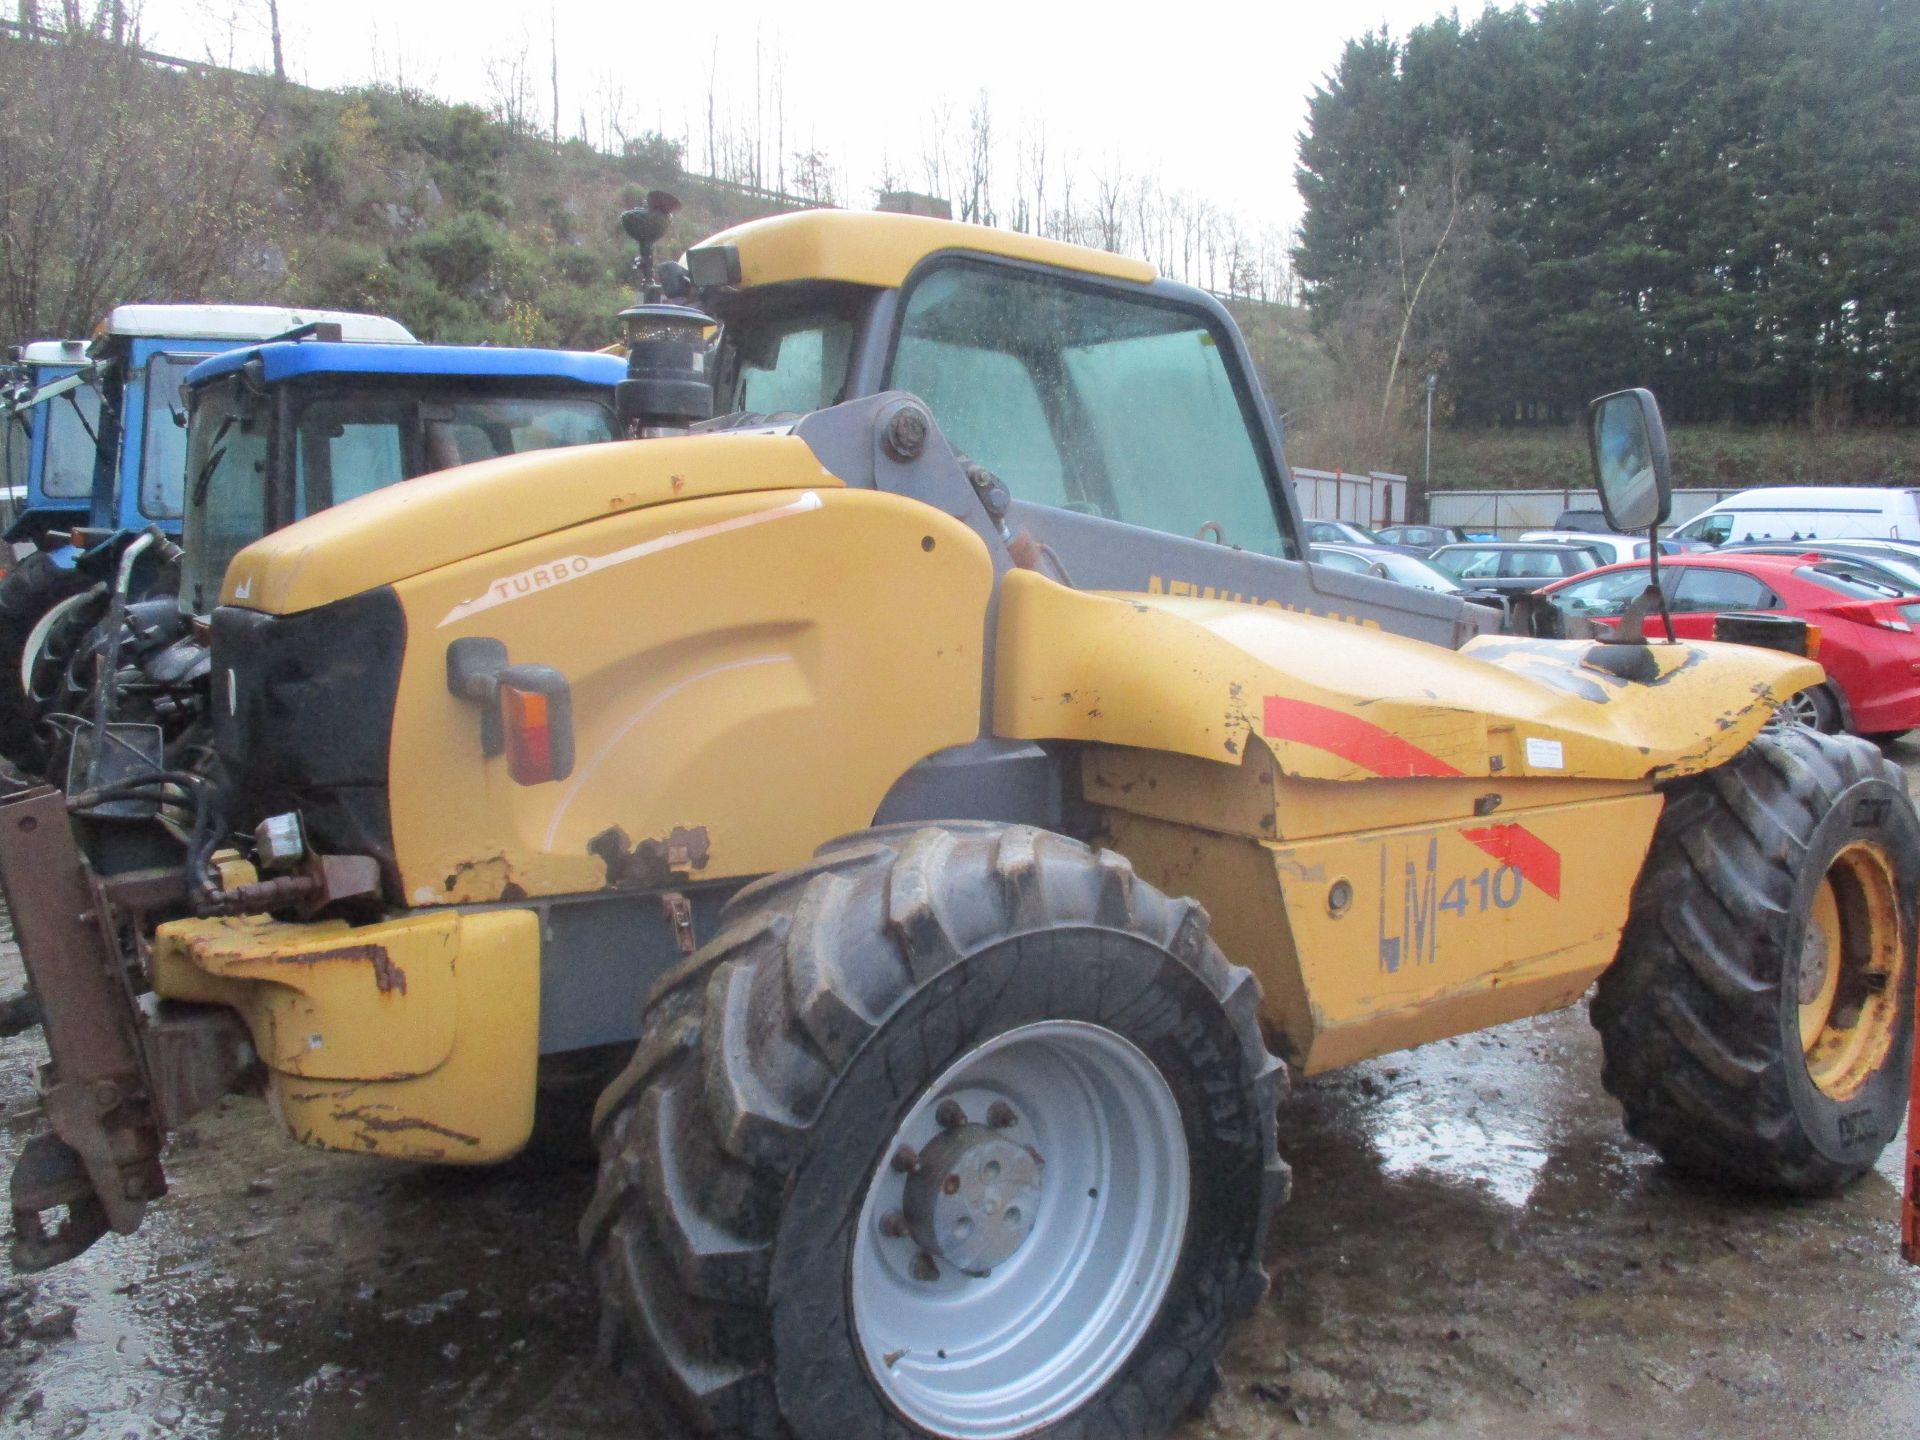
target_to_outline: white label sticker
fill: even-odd
[[[1563,745],[1560,741],[1530,737],[1525,739],[1525,753],[1528,766],[1534,769],[1564,769]]]

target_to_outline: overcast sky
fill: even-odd
[[[1272,0],[1268,3],[1110,7],[974,0],[969,4],[854,3],[814,6],[735,0],[719,5],[633,5],[610,0],[523,0],[280,0],[289,74],[325,88],[396,79],[446,97],[488,104],[503,64],[521,56],[536,85],[536,114],[551,116],[549,18],[557,31],[563,130],[576,131],[582,109],[597,116],[617,87],[632,128],[656,128],[676,138],[691,132],[690,169],[701,166],[709,75],[717,72],[721,104],[743,119],[753,106],[756,40],[766,92],[778,58],[788,150],[817,149],[829,154],[856,202],[866,203],[885,162],[918,189],[929,116],[944,102],[957,128],[983,90],[1001,137],[1043,124],[1051,150],[1076,155],[1083,169],[1156,174],[1169,191],[1186,190],[1259,225],[1289,226],[1299,213],[1291,166],[1308,95],[1336,64],[1345,39],[1384,24],[1397,35],[1454,6],[1435,0]],[[267,0],[144,0],[145,43],[163,53],[268,68]],[[1482,0],[1462,0],[1462,14],[1478,14]],[[1011,145],[1002,145],[1002,175],[1011,163]]]

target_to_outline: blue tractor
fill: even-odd
[[[86,342],[75,340],[48,340],[22,346],[0,373],[0,420],[7,432],[0,453],[6,497],[5,541],[15,544],[34,541],[48,532],[61,533],[88,522],[99,419],[99,390],[91,385]]]
[[[233,349],[200,363],[185,375],[179,401],[186,424],[176,467],[183,478],[173,508],[182,527],[179,544],[150,527],[121,545],[112,572],[54,607],[23,656],[23,677],[49,777],[75,794],[149,771],[199,771],[207,761],[207,649],[194,617],[212,612],[230,559],[249,543],[304,516],[413,477],[479,460],[617,438],[613,387],[628,374],[624,359],[613,355],[528,349],[344,343],[309,336]],[[156,807],[152,798],[109,810],[103,819],[147,818]]]
[[[91,342],[52,341],[29,344],[10,368],[0,395],[9,435],[28,440],[24,482],[7,481],[21,492],[4,538],[13,545],[31,547],[0,582],[0,756],[33,769],[45,756],[21,677],[23,654],[43,634],[53,607],[110,580],[130,537],[148,529],[173,538],[181,531],[186,437],[182,383],[190,369],[218,353],[283,335],[316,333],[369,344],[408,345],[414,337],[395,320],[359,313],[263,306],[195,304],[131,304],[116,307],[98,324]],[[151,579],[151,565],[131,582],[137,588]]]

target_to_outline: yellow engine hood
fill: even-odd
[[[419,478],[342,503],[256,541],[237,554],[225,577],[221,603],[277,614],[306,610],[623,511],[723,494],[841,486],[803,441],[790,436],[729,434],[609,443],[528,453],[463,466]]]
[[[1380,632],[1265,607],[1183,597],[1080,594],[1024,570],[1006,577],[999,616],[994,712],[996,733],[1013,738],[1068,739],[1173,752],[1236,764],[1258,735],[1285,775],[1325,780],[1535,776],[1623,780],[1659,779],[1709,768],[1744,745],[1773,712],[1773,702],[1824,678],[1813,662],[1753,647],[1688,642],[1650,647],[1659,675],[1650,683],[1630,682],[1585,663],[1593,642],[1480,637],[1458,652]]]

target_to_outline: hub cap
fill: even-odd
[[[1817,889],[1808,914],[1796,980],[1798,1032],[1811,1080],[1836,1102],[1850,1100],[1880,1067],[1895,1039],[1902,987],[1913,983],[1904,973],[1904,950],[1892,871],[1882,850],[1862,841],[1840,851]]]
[[[870,1374],[890,1403],[914,1424],[955,1440],[1004,1440],[1065,1416],[1096,1392],[1125,1363],[1161,1306],[1182,1248],[1189,1200],[1188,1154],[1178,1104],[1158,1069],[1136,1046],[1109,1030],[1082,1022],[1048,1021],[1005,1032],[962,1058],[925,1091],[887,1146],[868,1186],[852,1250],[850,1288],[856,1333]]]

